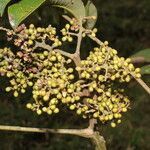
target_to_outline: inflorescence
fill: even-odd
[[[118,85],[125,82],[130,82],[133,75],[136,79],[141,77],[140,68],[135,68],[131,62],[130,57],[126,59],[117,55],[117,51],[108,46],[108,42],[106,41],[98,47],[94,48],[86,59],[81,61],[78,66],[74,67],[75,65],[72,59],[68,58],[54,48],[61,46],[64,41],[73,42],[73,36],[77,36],[79,31],[80,26],[76,20],[72,19],[69,24],[66,24],[65,28],[60,31],[63,33],[60,41],[56,32],[56,28],[49,26],[45,28],[38,27],[37,29],[32,23],[27,30],[26,26],[21,27],[17,30],[5,30],[9,41],[14,42],[14,49],[7,48],[7,47],[0,49],[0,76],[8,76],[10,84],[6,89],[7,92],[13,92],[14,97],[18,97],[20,93],[24,93],[30,88],[32,88],[33,101],[26,104],[27,108],[37,112],[38,115],[45,113],[49,114],[58,113],[63,106],[67,107],[71,110],[73,110],[84,118],[94,118],[104,123],[110,121],[112,127],[116,127],[116,123],[121,123],[122,113],[126,112],[131,102],[125,94],[124,89],[120,89]],[[97,30],[96,28],[90,31],[83,30],[82,37],[89,35],[95,38]]]

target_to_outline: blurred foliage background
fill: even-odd
[[[142,49],[150,47],[150,0],[144,0],[141,1],[137,0],[112,0],[114,1],[106,0],[93,0],[98,10],[98,15],[99,15],[96,26],[99,29],[98,36],[101,40],[108,40],[111,46],[119,51],[119,55],[127,57]],[[114,129],[111,128],[109,124],[101,125],[100,123],[100,132],[106,140],[108,150],[150,150],[150,127],[149,129],[150,119],[149,115],[150,113],[150,96],[133,80],[126,88],[131,100],[131,110],[126,113],[123,117],[122,123]],[[0,78],[0,124],[5,125],[12,125],[36,127],[61,128],[81,128],[87,126],[87,120],[84,120],[70,112],[66,110],[55,116],[49,116],[45,115],[39,116],[28,110],[25,107],[26,102],[30,99],[30,93],[22,96],[17,99],[14,99],[11,94],[5,93],[4,89],[6,86],[7,80],[3,78]],[[86,139],[74,136],[66,135],[43,134],[21,133],[0,131],[0,150],[76,150],[92,150],[93,148],[92,144]],[[61,18],[62,11],[51,7],[47,4],[45,4],[32,14],[25,22],[27,25],[33,23],[37,26],[46,26],[50,24],[58,28],[62,27],[64,23],[62,17]],[[93,44],[85,40],[82,48],[82,52],[85,56],[88,54],[88,50]],[[150,76],[143,76],[144,81],[150,86]],[[0,44],[4,46],[8,44],[1,39]]]

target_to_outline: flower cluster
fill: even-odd
[[[32,23],[27,30],[27,28],[23,27],[18,30],[14,31],[11,30],[7,31],[8,39],[14,42],[15,50],[8,48],[0,49],[0,76],[8,76],[10,84],[6,89],[7,92],[13,92],[14,97],[18,97],[20,93],[25,93],[28,88],[32,89],[32,101],[26,104],[27,108],[37,112],[38,116],[44,113],[50,114],[57,113],[60,111],[61,106],[65,106],[71,110],[73,110],[84,118],[95,118],[103,123],[110,121],[112,127],[115,127],[117,123],[121,122],[122,113],[126,112],[131,102],[125,94],[124,89],[120,89],[119,85],[125,82],[129,82],[132,76],[139,79],[141,76],[139,68],[135,68],[130,59],[117,56],[117,51],[108,46],[108,42],[106,41],[98,47],[94,48],[86,59],[78,62],[79,66],[75,66],[73,57],[68,58],[55,47],[62,46],[62,42],[66,41],[72,42],[73,40],[72,36],[78,36],[78,33],[81,27],[76,19],[72,19],[61,31],[63,36],[61,43],[56,33],[56,28],[49,26],[47,28],[35,27]],[[96,36],[97,28],[94,29],[89,32],[82,28],[83,33],[80,33],[82,37],[89,35],[93,38]],[[72,56],[73,54],[67,55]]]
[[[81,60],[81,65],[76,67],[76,69],[80,74],[80,78],[85,81],[84,85],[82,86],[85,88],[90,92],[90,96],[86,98],[84,98],[84,101],[83,106],[87,108],[85,109],[80,109],[80,107],[77,111],[79,114],[79,112],[85,116],[90,115],[91,117],[98,118],[100,121],[105,122],[109,120],[113,121],[111,123],[114,128],[115,124],[114,119],[118,119],[117,122],[120,123],[121,121],[120,119],[122,115],[122,112],[126,112],[128,108],[130,103],[129,99],[125,96],[124,91],[124,89],[115,88],[115,85],[120,84],[118,83],[128,82],[131,80],[131,76],[132,74],[135,78],[139,78],[141,77],[140,70],[139,68],[135,68],[131,62],[132,61],[128,58],[126,59],[122,57],[121,58],[117,56],[117,51],[108,46],[108,42],[106,41],[105,43],[98,48],[98,47],[94,48],[94,51],[91,51],[89,56],[88,56],[86,60]]]

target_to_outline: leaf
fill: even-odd
[[[49,0],[51,4],[55,5],[54,6],[62,8],[68,11],[69,12],[78,19],[84,18],[85,16],[85,8],[83,3],[82,0]]]
[[[141,68],[141,74],[150,74],[150,65],[146,65],[142,67]]]
[[[13,28],[15,28],[26,18],[34,11],[43,4],[46,0],[36,0],[32,1],[26,0],[21,0],[20,2],[16,3],[15,4],[10,6],[8,10],[8,13],[10,17],[10,24],[11,24]],[[70,12],[72,14],[77,18],[80,18],[85,16],[85,9],[82,1],[80,0],[49,0],[49,2],[53,5],[57,7],[63,8]]]
[[[133,58],[137,57],[140,57],[146,59],[144,60],[150,62],[150,48],[148,48],[143,50],[142,50],[131,56],[131,58],[135,59]]]
[[[10,23],[13,28],[17,27],[20,23],[34,11],[42,4],[46,1],[44,0],[36,0],[32,1],[26,0],[23,0],[19,1],[19,2],[12,5],[8,8],[8,12]]]
[[[2,16],[6,6],[11,0],[0,0],[0,18]]]
[[[91,0],[88,0],[88,1],[85,8],[86,12],[86,16],[95,16],[96,19],[88,19],[85,26],[87,29],[92,29],[94,27],[97,20],[97,14],[98,16],[97,11],[97,9]]]

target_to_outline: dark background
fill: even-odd
[[[101,40],[108,40],[111,46],[118,50],[120,56],[128,57],[138,51],[150,47],[150,0],[101,0],[93,0],[98,10],[98,15],[99,15],[96,26],[99,29],[98,36]],[[123,116],[122,123],[114,129],[111,128],[109,124],[104,125],[100,125],[100,132],[106,140],[108,150],[150,150],[150,110],[149,108],[150,104],[150,96],[133,80],[126,88],[131,101],[131,109]],[[6,80],[0,77],[0,124],[5,125],[14,125],[36,127],[61,128],[81,128],[87,126],[87,121],[66,110],[60,113],[56,116],[49,116],[45,115],[39,116],[30,111],[25,108],[25,103],[30,99],[30,95],[23,95],[17,99],[14,99],[11,94],[6,94],[4,90]],[[90,141],[79,137],[67,135],[41,134],[22,133],[0,131],[0,150],[93,150],[93,146]],[[63,25],[63,23],[60,10],[52,8],[45,4],[35,12],[26,20],[26,24],[33,23],[38,26],[44,26],[51,24],[59,28]],[[90,48],[92,44],[84,42],[82,53],[87,55],[87,44]],[[143,76],[144,81],[150,85],[150,76]],[[4,44],[1,39],[1,44]]]

